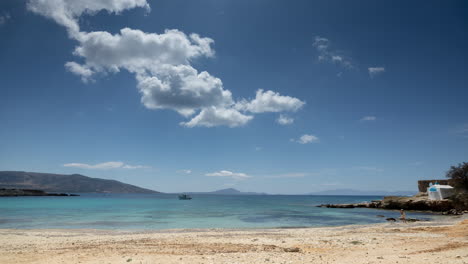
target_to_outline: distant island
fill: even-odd
[[[0,171],[0,188],[7,189],[26,189],[41,190],[50,193],[160,193],[153,190],[147,189],[113,180],[93,178],[78,174],[65,175],[63,174],[39,173],[35,172],[13,171]]]
[[[225,188],[227,189],[223,189],[210,192],[188,192],[186,193],[193,194],[204,194],[223,195],[267,195],[266,193],[248,192],[242,192],[236,189],[232,188]]]
[[[365,191],[349,189],[335,189],[337,190],[332,190],[313,192],[307,194],[310,195],[332,195],[334,196],[339,195],[360,196],[410,196],[414,195],[418,192],[416,191],[378,191],[380,190],[372,191]]]
[[[327,195],[334,196],[338,195],[355,196],[392,196],[396,195],[405,196],[409,196],[413,195],[417,193],[416,191],[396,191],[392,192],[384,191],[365,191],[349,189],[338,189],[336,190],[331,190],[315,192],[308,193],[303,195]],[[267,193],[251,192],[243,192],[233,188],[228,188],[226,189],[222,189],[210,192],[186,192],[192,194],[202,194],[223,195],[272,195]]]

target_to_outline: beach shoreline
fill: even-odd
[[[426,263],[430,260],[433,263],[468,263],[468,216],[446,217],[428,222],[406,223],[390,223],[325,227],[249,229],[190,229],[134,230],[72,229],[0,229],[0,263],[45,263],[49,264],[68,263],[244,263]]]

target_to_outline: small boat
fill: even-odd
[[[185,194],[181,194],[178,196],[179,200],[190,200],[193,198],[189,196],[190,195]]]

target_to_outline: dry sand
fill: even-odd
[[[139,231],[75,230],[26,230],[0,229],[0,263],[45,263],[49,264],[64,263],[128,263],[132,264],[175,263],[428,263],[468,263],[468,220],[466,216],[449,221],[424,223],[391,223],[361,226],[352,226],[321,228],[236,230],[170,230],[145,232]]]

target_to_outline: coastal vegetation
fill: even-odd
[[[453,195],[450,197],[455,207],[459,210],[468,210],[468,162],[463,162],[456,166],[452,166],[446,174],[446,177],[450,179],[455,191]]]

